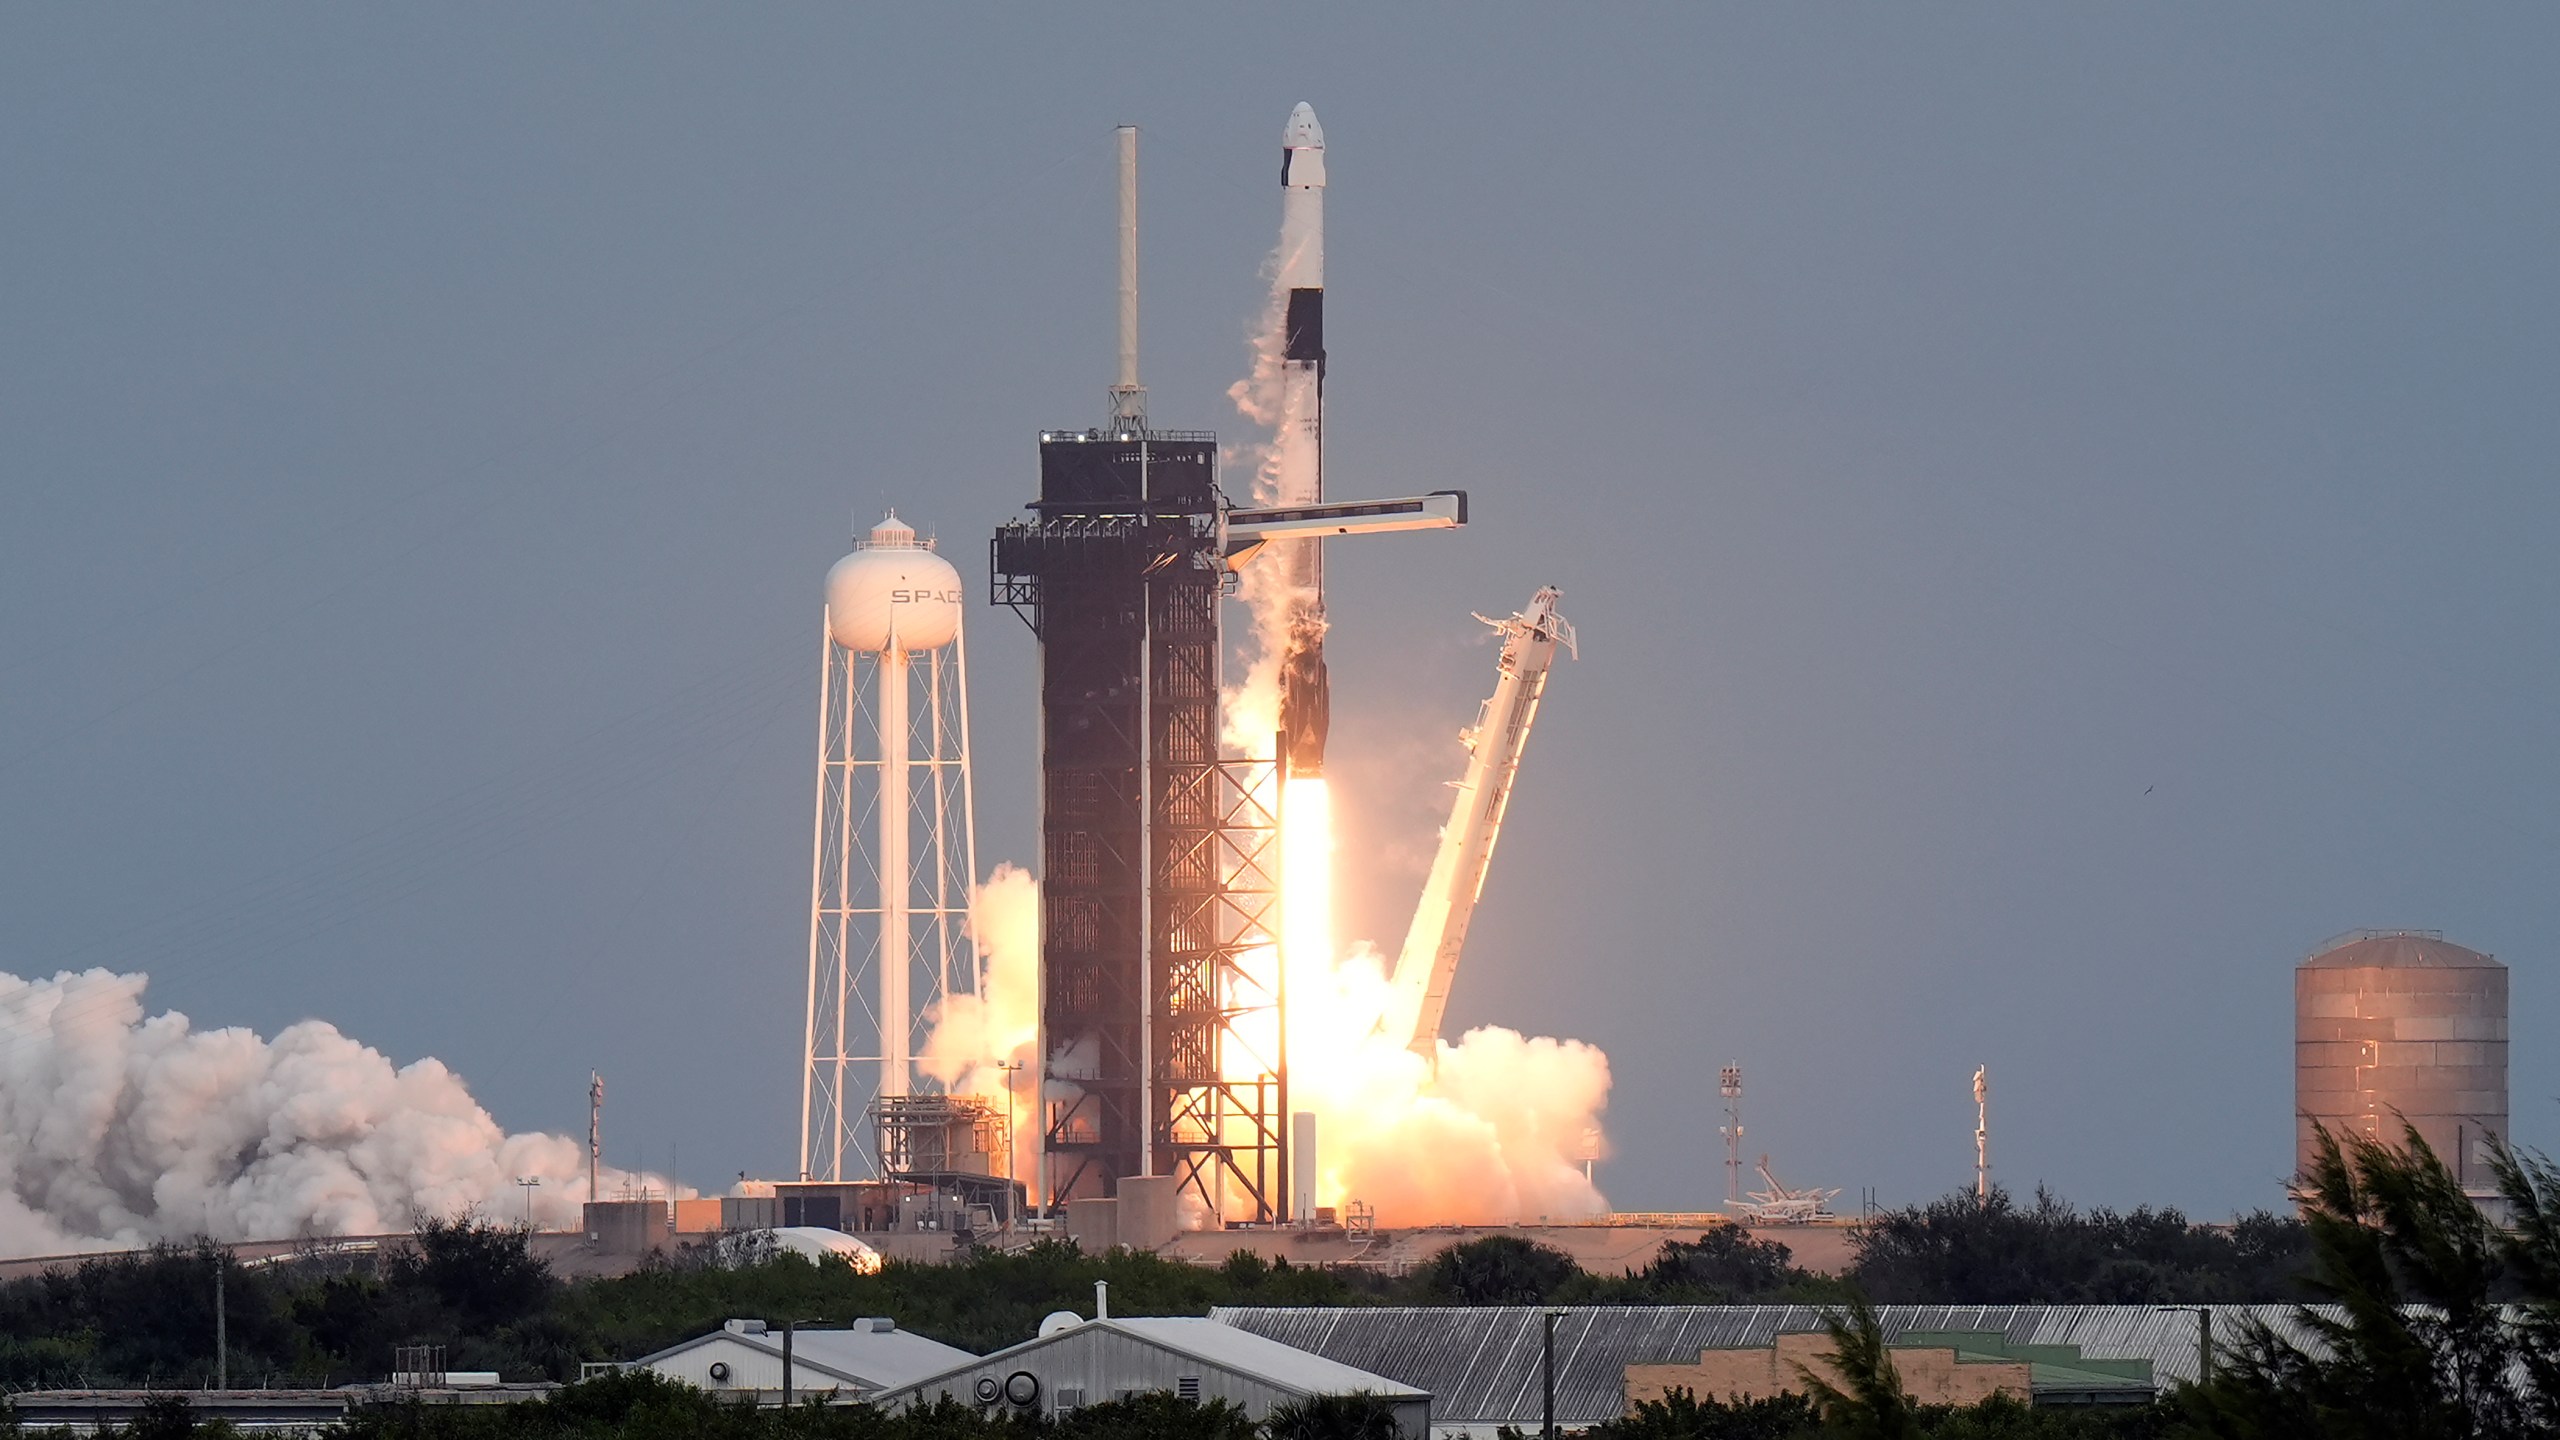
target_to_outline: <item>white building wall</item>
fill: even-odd
[[[782,1365],[779,1353],[770,1353],[722,1331],[674,1354],[652,1361],[645,1368],[668,1378],[682,1381],[708,1391],[779,1391],[782,1385]],[[810,1368],[804,1357],[795,1357],[793,1389],[796,1395],[831,1394],[852,1389],[834,1375]],[[727,1365],[726,1377],[715,1377],[711,1372],[715,1363]],[[770,1338],[778,1349],[778,1332]]]

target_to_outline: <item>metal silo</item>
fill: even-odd
[[[2353,932],[2304,961],[2297,969],[2297,1174],[2312,1163],[2315,1121],[2340,1134],[2354,1133],[2397,1144],[2404,1115],[2475,1196],[2494,1195],[2487,1141],[2508,1131],[2508,971],[2490,956],[2444,941],[2437,931]]]

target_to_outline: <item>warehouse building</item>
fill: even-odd
[[[1061,1314],[1050,1318],[1037,1338],[873,1397],[882,1407],[899,1409],[947,1397],[992,1413],[1044,1414],[1054,1418],[1094,1403],[1160,1392],[1203,1403],[1224,1399],[1259,1423],[1280,1406],[1321,1396],[1373,1395],[1393,1406],[1399,1433],[1408,1440],[1425,1440],[1432,1433],[1429,1392],[1205,1317],[1102,1318],[1090,1320]]]
[[[887,1316],[858,1320],[849,1328],[796,1328],[790,1336],[791,1388],[796,1396],[818,1396],[850,1401],[862,1398],[971,1361],[971,1353],[901,1329]],[[711,1391],[761,1399],[778,1399],[784,1387],[784,1333],[761,1320],[731,1319],[718,1329],[618,1367],[646,1370]]]

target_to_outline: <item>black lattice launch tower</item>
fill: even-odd
[[[1285,758],[1221,754],[1220,604],[1237,569],[1265,551],[1304,555],[1323,539],[1464,525],[1467,497],[1454,491],[1404,499],[1229,508],[1218,491],[1214,434],[1151,428],[1137,365],[1136,131],[1123,127],[1120,142],[1119,371],[1106,427],[1042,433],[1035,518],[1003,525],[992,543],[992,598],[1022,614],[1040,641],[1042,891],[1039,1109],[1043,1203],[1114,1197],[1126,1177],[1167,1176],[1209,1216],[1257,1223],[1288,1220],[1291,1183],[1280,939],[1279,806]],[[1308,763],[1320,763],[1324,711],[1299,707],[1315,730]]]
[[[1214,1214],[1264,1221],[1282,1218],[1286,1063],[1278,1052],[1276,966],[1246,963],[1276,942],[1276,780],[1272,761],[1220,755],[1220,604],[1227,582],[1211,434],[1134,429],[1043,433],[1037,518],[1003,526],[993,544],[994,599],[1024,615],[1042,644],[1042,1107],[1044,1194],[1049,1203],[1110,1196],[1124,1176],[1170,1175]]]

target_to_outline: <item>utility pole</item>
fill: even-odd
[[[534,1190],[543,1183],[540,1177],[518,1177],[515,1183],[525,1191],[525,1229],[529,1235],[535,1230],[534,1198]]]
[[[2198,1384],[2210,1383],[2214,1373],[2214,1348],[2212,1340],[2212,1314],[2209,1306],[2155,1306],[2161,1313],[2176,1312],[2193,1314],[2197,1321],[2198,1351]]]
[[[1543,1313],[1542,1356],[1543,1417],[1542,1440],[1557,1440],[1555,1405],[1554,1340],[1556,1324],[1567,1313],[1560,1309],[1548,1309]]]
[[[217,1390],[228,1390],[227,1309],[225,1294],[225,1274],[230,1253],[226,1248],[216,1247],[213,1252],[215,1272],[215,1308],[217,1351]]]
[[[793,1406],[795,1397],[794,1376],[794,1333],[799,1323],[824,1323],[823,1317],[809,1317],[805,1319],[790,1319],[783,1322],[781,1354],[782,1366],[782,1406],[787,1411]]]

